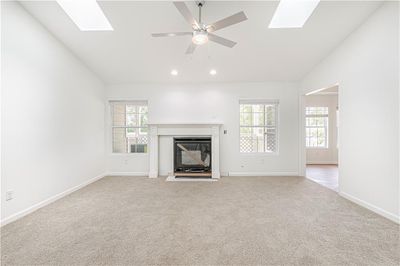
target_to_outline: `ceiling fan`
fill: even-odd
[[[152,36],[155,37],[170,37],[190,35],[192,36],[192,42],[186,50],[186,54],[192,54],[195,50],[198,45],[202,45],[208,42],[209,40],[227,47],[231,48],[235,46],[236,42],[223,38],[212,33],[216,31],[241,22],[247,20],[246,14],[242,11],[230,16],[211,24],[206,24],[202,22],[201,17],[201,10],[206,1],[195,1],[199,9],[199,17],[198,21],[195,19],[184,2],[172,2],[178,10],[185,19],[191,26],[193,30],[192,32],[182,32],[160,33],[153,33]]]

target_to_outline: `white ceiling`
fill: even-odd
[[[107,83],[156,82],[169,82],[173,81],[190,82],[201,82],[222,81],[226,82],[287,81],[295,81],[300,79],[308,72],[365,20],[372,12],[380,6],[381,1],[325,1],[320,3],[311,17],[302,29],[269,29],[268,25],[279,2],[263,1],[234,2],[220,1],[207,2],[203,10],[203,21],[210,23],[243,10],[249,19],[244,22],[216,32],[220,36],[239,42],[231,49],[212,43],[199,47],[192,56],[185,55],[185,51],[191,40],[190,36],[166,38],[153,38],[149,35],[154,32],[190,31],[190,28],[171,2],[106,1],[99,3],[114,28],[112,32],[81,32],[58,5],[56,2],[42,1],[21,2],[23,6],[96,73]],[[180,72],[175,78],[169,74],[174,67]],[[215,76],[210,76],[208,71],[214,67],[219,73]],[[197,12],[194,2],[187,2],[193,13]]]

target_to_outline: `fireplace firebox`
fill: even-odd
[[[178,138],[174,138],[174,175],[177,177],[210,177],[210,179],[212,175],[211,154],[211,137],[180,137]]]

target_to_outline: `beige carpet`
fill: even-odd
[[[131,177],[108,177],[90,185],[24,218],[2,228],[2,265],[147,265],[151,264],[174,265],[178,264],[239,265],[263,264],[276,265],[399,265],[399,228],[396,224],[342,198],[332,191],[304,178],[288,177],[227,177],[218,182],[166,182],[162,179],[154,179]]]

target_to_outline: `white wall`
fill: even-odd
[[[2,76],[1,85],[2,113],[1,185],[2,222],[7,222],[35,205],[104,173],[105,169],[104,110],[104,84],[94,75],[17,3],[3,1],[1,14]],[[7,190],[14,190],[14,199],[5,202],[5,194]]]
[[[220,150],[221,170],[222,174],[232,173],[271,174],[290,174],[297,175],[299,162],[298,111],[298,85],[294,83],[238,83],[232,84],[217,83],[213,84],[140,84],[116,85],[107,87],[107,97],[111,100],[125,99],[148,100],[149,106],[149,122],[220,122],[224,124],[221,130],[221,143]],[[279,155],[251,155],[239,153],[239,100],[244,98],[267,99],[280,99],[279,118]],[[140,174],[147,173],[149,168],[147,154],[138,155],[134,154],[125,155],[111,154],[111,149],[109,144],[108,150],[108,168],[110,172],[121,173],[131,172]],[[172,155],[165,146],[169,143],[167,139],[160,139],[160,156]],[[161,174],[165,174],[169,165],[160,165]],[[171,159],[164,159],[160,157],[161,163]],[[222,134],[224,129],[228,131],[226,135]],[[112,139],[108,137],[108,144]]]
[[[342,195],[390,218],[398,221],[399,217],[399,78],[399,11],[397,2],[387,2],[379,9],[358,29],[343,42],[337,49],[306,76],[303,82],[303,93],[324,87],[329,87],[337,82],[339,83],[340,93],[339,107],[340,111],[339,172],[339,190]]]
[[[338,105],[338,95],[311,95],[305,97],[305,107],[328,107],[328,148],[306,148],[306,164],[338,164],[337,134],[337,127],[336,112]]]

